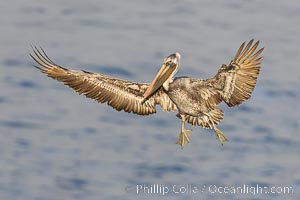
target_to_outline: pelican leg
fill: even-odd
[[[214,123],[209,114],[205,114],[207,117],[208,115],[209,120],[210,120],[213,126],[214,131],[216,136],[216,139],[219,139],[222,145],[227,141],[228,141],[227,137],[225,136],[221,130],[216,127]]]
[[[185,115],[180,115],[181,121],[182,119],[181,129],[181,133],[179,135],[178,139],[176,143],[177,144],[181,145],[182,150],[190,141],[189,136],[192,131],[190,130],[186,130],[185,128],[185,124],[186,120]]]

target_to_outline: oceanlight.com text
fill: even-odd
[[[245,184],[241,186],[231,187],[233,186],[225,186],[211,185],[208,187],[208,191],[213,194],[213,193],[222,194],[250,194],[254,195],[259,194],[291,194],[293,193],[293,189],[292,187],[280,186],[274,186],[268,187],[270,186],[264,186],[257,184],[254,186],[250,186]]]
[[[255,195],[264,194],[262,195],[275,194],[293,194],[294,192],[293,188],[288,186],[267,186],[258,184],[254,185],[250,185],[244,184],[240,186],[228,186],[212,184],[210,185],[202,185],[202,186],[194,184],[176,184],[172,185],[156,184],[138,184],[136,185],[128,186],[124,189],[129,193],[138,194],[155,195],[159,195],[164,196],[170,194],[182,195],[183,194],[199,194],[203,193],[218,194],[236,194]]]

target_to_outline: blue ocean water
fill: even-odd
[[[300,156],[299,121],[300,117],[299,64],[300,4],[296,1],[187,1],[65,1],[44,1],[30,0],[22,2],[0,2],[1,45],[0,50],[0,199],[45,200],[74,199],[269,199],[300,199]],[[158,114],[144,117],[117,111],[76,94],[65,86],[47,77],[31,66],[35,63],[30,57],[31,45],[41,46],[56,63],[65,67],[102,73],[132,81],[149,82],[157,71],[164,57],[174,52],[180,52],[182,56],[181,65],[178,75],[185,75],[203,79],[213,76],[223,63],[229,63],[241,43],[252,38],[259,39],[265,48],[260,76],[252,98],[239,107],[229,108],[225,105],[220,106],[226,114],[220,128],[230,140],[222,146],[215,139],[213,131],[192,126],[191,142],[183,151],[175,143],[180,130],[180,122],[173,113],[164,113],[159,109]],[[237,187],[249,188],[242,193],[232,190]],[[162,193],[163,189],[169,189],[167,194]],[[260,187],[267,189],[260,192]]]

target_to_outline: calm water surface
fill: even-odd
[[[87,199],[162,199],[162,191],[147,191],[153,187],[170,189],[163,199],[300,199],[300,141],[299,136],[300,64],[300,3],[296,1],[170,1],[57,1],[46,1],[31,0],[27,1],[0,1],[0,24],[1,28],[0,47],[0,199],[44,200]],[[77,95],[65,86],[46,77],[32,67],[33,63],[28,54],[31,50],[30,45],[42,46],[53,60],[62,66],[102,73],[134,81],[150,82],[165,56],[177,51],[182,55],[181,68],[178,74],[201,78],[212,77],[223,63],[229,63],[241,42],[252,38],[260,39],[265,49],[261,73],[252,99],[237,108],[230,109],[224,105],[225,117],[220,126],[230,140],[223,147],[215,139],[213,131],[194,126],[190,144],[183,150],[175,144],[180,128],[180,122],[173,113],[163,113],[160,109],[157,115],[142,117],[120,112]],[[213,188],[220,187],[257,187],[291,187],[294,194],[232,194],[218,194]],[[137,187],[144,187],[143,194],[136,194]],[[174,193],[182,187],[181,193]]]

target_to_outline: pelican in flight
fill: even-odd
[[[262,53],[263,49],[256,51],[260,41],[254,42],[253,38],[248,44],[243,43],[237,51],[234,57],[230,62],[229,65],[223,64],[214,77],[205,80],[186,77],[174,77],[179,67],[181,57],[179,53],[172,54],[163,59],[162,66],[151,83],[140,83],[123,80],[102,74],[85,71],[70,70],[56,64],[50,59],[42,48],[33,47],[34,54],[29,55],[41,66],[34,66],[48,76],[59,81],[73,89],[79,94],[83,94],[87,97],[95,100],[101,103],[106,103],[118,111],[124,110],[126,112],[141,115],[147,115],[156,113],[156,105],[159,104],[163,111],[173,111],[178,110],[177,116],[181,121],[181,130],[177,142],[183,149],[190,141],[189,137],[191,130],[184,129],[186,121],[194,126],[213,129],[217,138],[222,144],[228,139],[217,126],[223,118],[223,111],[216,107],[223,101],[230,107],[239,105],[251,97],[251,94],[256,84],[260,69],[260,65],[263,58],[260,54]]]

